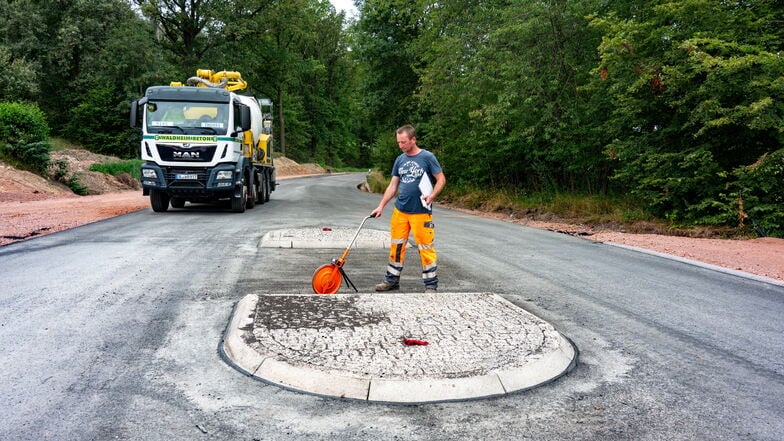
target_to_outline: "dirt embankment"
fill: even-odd
[[[77,175],[80,184],[86,187],[88,196],[78,196],[66,185],[10,166],[0,162],[0,246],[14,242],[56,232],[149,207],[149,199],[143,196],[138,182],[129,176],[116,177],[89,170],[91,164],[119,161],[119,158],[96,154],[85,150],[71,149],[51,152],[52,163],[63,165],[66,177]],[[275,162],[278,178],[294,176],[326,173],[323,168],[314,164],[299,164],[287,158],[277,158]]]
[[[90,195],[81,197],[73,194],[69,188],[31,173],[15,169],[0,162],[0,246],[10,243],[70,228],[149,207],[149,200],[141,194],[137,182],[120,179],[87,170],[92,163],[109,161],[117,159],[80,150],[67,150],[53,153],[53,159],[67,162],[70,172],[80,172],[80,182],[87,187]],[[515,218],[497,213],[471,212],[479,215],[497,218],[537,228],[577,235],[592,240],[627,245],[677,256],[784,281],[784,239],[762,238],[749,240],[706,239],[655,234],[633,234],[611,230],[596,229],[589,226]],[[287,158],[277,158],[275,162],[279,178],[325,173],[324,168],[311,164],[299,164]]]

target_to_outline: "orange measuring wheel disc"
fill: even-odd
[[[338,291],[342,283],[342,277],[339,266],[334,263],[321,265],[314,273],[312,279],[312,287],[315,293],[320,294],[333,294]]]

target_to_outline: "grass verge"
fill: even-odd
[[[51,137],[50,140],[52,147],[52,151],[71,150],[82,150],[85,148],[80,145],[72,143],[62,138],[56,137]]]
[[[132,159],[130,160],[125,160],[113,162],[99,163],[92,164],[89,169],[95,171],[115,176],[125,173],[130,175],[137,180],[141,180],[140,167],[143,161],[139,159]]]
[[[511,218],[589,226],[596,230],[600,229],[633,233],[658,234],[697,237],[746,237],[748,232],[737,228],[714,226],[681,226],[656,218],[648,213],[634,200],[623,195],[596,195],[573,193],[527,193],[523,191],[511,189],[489,189],[457,184],[449,184],[439,196],[439,203],[451,207],[474,210],[489,213],[503,213]],[[390,180],[379,172],[375,171],[368,175],[367,181],[371,191],[375,193],[383,193]]]

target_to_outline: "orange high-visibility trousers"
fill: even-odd
[[[391,243],[388,267],[384,278],[387,283],[395,285],[399,283],[400,276],[403,269],[406,251],[406,246],[411,232],[418,247],[422,270],[422,278],[426,287],[437,288],[438,283],[437,272],[437,254],[434,245],[434,225],[432,219],[432,214],[425,213],[411,214],[404,213],[394,208],[391,219],[390,226]]]

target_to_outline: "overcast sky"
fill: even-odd
[[[356,16],[357,12],[356,8],[354,7],[353,0],[330,0],[330,1],[337,11],[345,10],[347,18],[350,17]]]

